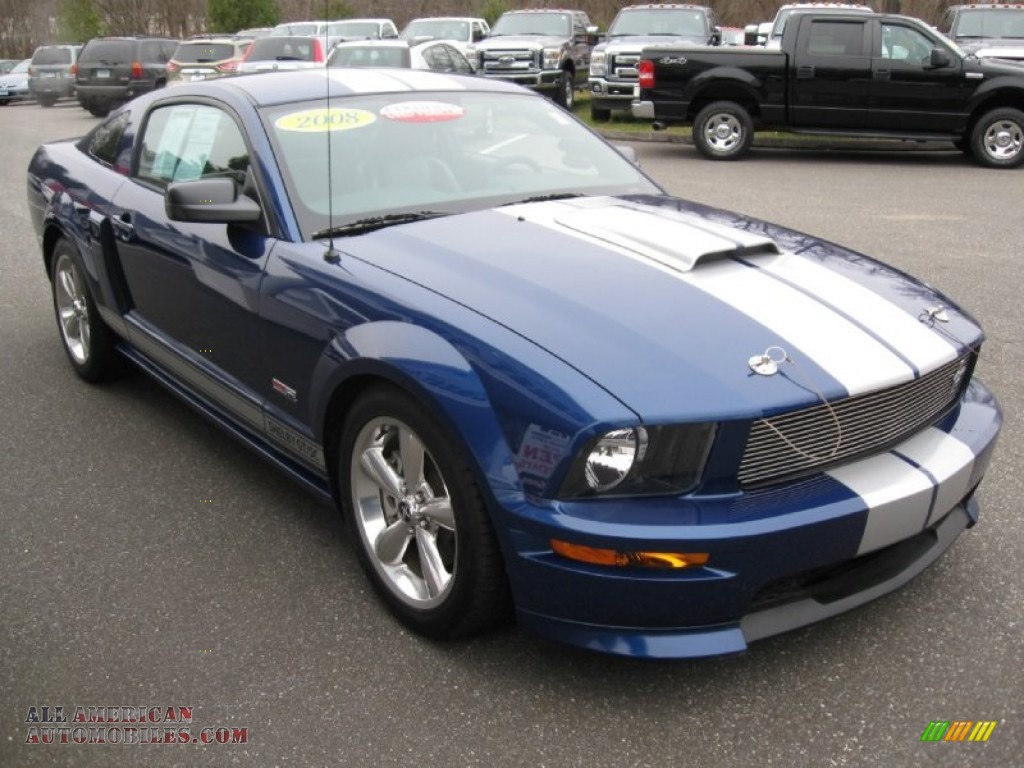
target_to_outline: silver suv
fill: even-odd
[[[28,82],[30,94],[43,107],[52,107],[59,98],[73,96],[75,92],[75,80],[74,71],[82,45],[45,45],[37,48],[33,54],[29,68]]]

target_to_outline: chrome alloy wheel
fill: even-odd
[[[994,159],[1001,161],[1011,160],[1019,156],[1024,148],[1024,130],[1020,124],[1012,120],[1004,119],[995,121],[987,127],[983,139],[984,148],[987,154]]]
[[[740,121],[732,114],[724,112],[709,117],[704,126],[704,136],[707,144],[714,152],[728,153],[734,150],[743,140],[743,127]]]
[[[392,593],[406,604],[419,609],[433,608],[445,601],[455,575],[456,553],[456,523],[446,483],[433,459],[416,433],[399,420],[391,417],[379,417],[365,423],[354,441],[350,471],[352,500],[360,537],[373,566]]]
[[[54,272],[54,294],[62,338],[69,353],[77,364],[84,364],[88,362],[91,350],[91,327],[86,296],[81,277],[70,255],[66,253],[60,253]]]

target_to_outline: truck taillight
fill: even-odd
[[[638,82],[640,88],[648,89],[653,88],[655,84],[654,69],[654,61],[643,59],[638,63]]]
[[[139,79],[143,77],[143,67],[141,62],[137,61],[132,61],[131,66],[131,77],[135,79]]]

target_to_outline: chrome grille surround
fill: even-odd
[[[817,471],[887,449],[934,422],[956,404],[968,382],[974,350],[919,378],[882,390],[757,420],[753,423],[738,475],[740,486],[746,488],[766,485]],[[842,433],[837,449],[837,419]]]

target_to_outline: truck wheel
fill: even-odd
[[[725,101],[711,103],[702,109],[697,116],[692,129],[693,140],[698,151],[708,159],[719,160],[733,160],[743,156],[748,150],[753,140],[753,123],[747,111],[737,103]]]
[[[600,122],[605,122],[609,120],[611,115],[611,110],[609,109],[596,108],[592,106],[590,110],[591,118],[593,121]]]
[[[1024,112],[1011,108],[997,108],[983,115],[975,124],[971,133],[971,149],[976,160],[982,165],[995,168],[1014,168],[1024,163]]]
[[[555,94],[555,102],[569,111],[572,111],[574,104],[574,85],[573,76],[571,72],[563,70],[559,79],[558,88]]]

